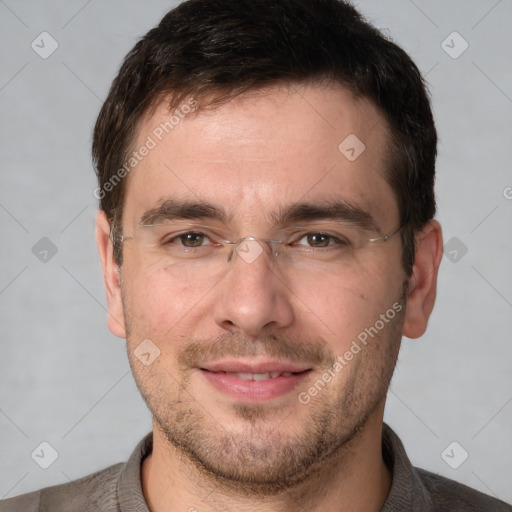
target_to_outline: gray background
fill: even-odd
[[[89,156],[92,125],[122,58],[140,37],[174,4],[168,1],[72,1],[0,0],[1,67],[0,74],[1,141],[0,224],[2,247],[0,254],[0,497],[9,497],[47,485],[69,481],[126,458],[138,440],[150,429],[150,418],[129,373],[123,341],[112,336],[105,327],[106,303],[95,245],[93,224],[97,203],[92,193],[96,183]],[[412,55],[430,84],[440,137],[437,186],[440,220],[444,226],[445,243],[451,240],[440,269],[438,301],[426,335],[421,340],[405,340],[389,396],[385,419],[401,436],[413,462],[512,503],[512,256],[512,143],[512,30],[512,1],[420,0],[363,0],[358,6],[377,27],[384,29]],[[60,455],[45,471],[30,456],[43,440],[49,442]],[[452,469],[440,455],[454,440],[470,454],[458,469]],[[30,47],[33,39],[42,47],[40,32],[48,31],[60,47],[45,60]],[[458,446],[444,457],[454,465],[462,460]],[[452,58],[464,45],[452,32],[458,31],[470,47],[457,58]],[[32,249],[42,237],[48,237],[58,250],[54,256],[44,241]],[[38,463],[50,462],[51,452],[45,449]],[[45,52],[51,43],[45,38]]]

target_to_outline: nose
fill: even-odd
[[[218,295],[214,308],[214,322],[225,330],[242,333],[248,337],[262,336],[268,331],[285,328],[294,322],[294,313],[292,303],[293,294],[287,287],[285,282],[271,262],[273,248],[268,244],[259,242],[252,238],[248,238],[241,241],[231,252],[230,270],[219,285],[218,290]]]

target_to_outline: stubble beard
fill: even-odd
[[[308,416],[291,434],[284,433],[278,428],[283,421],[282,414],[263,405],[239,404],[233,406],[233,416],[241,423],[241,427],[233,430],[227,428],[217,421],[184,391],[174,401],[163,395],[166,385],[153,387],[137,378],[137,372],[133,372],[139,389],[159,428],[163,432],[171,450],[181,452],[203,474],[227,488],[233,488],[249,495],[271,495],[294,487],[303,482],[327,460],[341,457],[356,439],[371,415],[384,401],[393,369],[391,368],[379,391],[361,392],[353,380],[339,390],[334,399],[298,406],[310,408]]]

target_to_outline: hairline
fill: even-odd
[[[268,95],[277,89],[284,88],[292,90],[293,85],[332,89],[340,88],[350,93],[356,101],[366,101],[375,107],[385,122],[385,134],[390,144],[391,150],[387,150],[383,156],[384,172],[384,179],[388,183],[399,206],[395,191],[387,179],[395,160],[393,144],[397,137],[392,127],[387,114],[384,109],[380,106],[369,96],[357,90],[345,81],[324,75],[305,78],[304,80],[294,80],[277,79],[273,82],[246,87],[237,90],[236,86],[228,87],[214,86],[208,93],[195,96],[193,90],[186,90],[182,91],[170,89],[166,91],[154,93],[154,97],[139,116],[126,141],[126,147],[123,153],[122,161],[127,161],[130,153],[136,150],[138,137],[141,133],[142,125],[150,120],[163,104],[170,111],[177,108],[187,100],[192,99],[198,100],[198,104],[194,111],[186,115],[191,116],[197,115],[206,110],[214,110],[242,96],[247,97],[255,96],[261,93]],[[121,180],[120,208],[112,213],[112,222],[119,223],[122,219],[127,184],[131,173]]]

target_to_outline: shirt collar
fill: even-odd
[[[153,434],[149,432],[139,443],[120,473],[117,488],[117,495],[119,512],[150,512],[144,497],[142,489],[141,471],[142,461],[152,452]]]
[[[382,512],[394,512],[398,510],[412,510],[419,512],[425,512],[433,510],[430,494],[423,484],[420,476],[417,471],[412,465],[407,455],[404,447],[399,437],[388,425],[384,423],[382,435],[382,451],[384,460],[392,474],[392,485],[387,499],[383,507]]]

